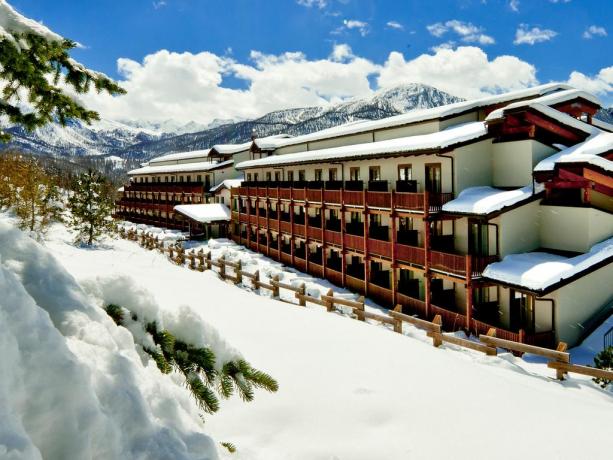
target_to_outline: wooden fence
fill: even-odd
[[[547,366],[556,371],[556,379],[564,380],[564,375],[570,372],[613,381],[613,371],[571,364],[567,346],[564,342],[560,342],[556,350],[536,346],[496,337],[496,328],[490,328],[486,334],[480,334],[477,341],[465,339],[443,331],[443,318],[438,313],[431,322],[402,313],[402,306],[398,305],[386,315],[365,310],[365,299],[361,295],[356,301],[336,296],[331,288],[319,298],[307,295],[305,283],[296,286],[279,281],[278,275],[272,277],[268,283],[261,281],[259,270],[252,273],[244,271],[240,261],[236,262],[227,261],[223,256],[216,260],[212,259],[210,251],[206,253],[201,249],[197,252],[193,250],[187,253],[180,242],[167,246],[153,235],[120,228],[120,236],[129,240],[138,242],[142,247],[151,250],[157,250],[169,257],[175,263],[182,266],[187,265],[189,269],[202,272],[217,267],[220,278],[238,284],[246,285],[245,279],[249,279],[254,290],[265,289],[272,291],[272,297],[279,299],[280,289],[293,291],[300,307],[310,303],[325,307],[328,312],[351,310],[352,316],[361,321],[372,320],[391,326],[392,331],[403,334],[403,324],[407,323],[426,331],[427,336],[431,338],[435,347],[440,347],[443,343],[447,343],[477,351],[495,357],[498,349],[504,349],[519,353],[528,353],[542,356],[549,359]]]

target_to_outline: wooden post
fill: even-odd
[[[306,290],[305,283],[302,283],[302,284],[299,289],[301,289],[296,293],[296,297],[298,298],[300,307],[301,306],[306,306],[306,298],[305,300]]]
[[[560,368],[556,368],[556,379],[560,380],[564,380],[564,375],[566,372]],[[566,343],[564,342],[559,342],[558,347],[557,345],[556,351],[562,352],[566,352],[568,347]]]
[[[433,345],[436,347],[440,347],[442,344],[442,338],[440,333],[433,333],[432,336],[433,341]],[[442,318],[441,316],[437,314],[432,321],[432,323],[437,324],[442,327]]]
[[[329,313],[330,312],[334,311],[334,304],[332,300],[326,300],[326,309]],[[334,293],[332,289],[329,289],[326,295],[331,298],[332,296],[333,298]]]
[[[206,269],[210,269],[209,270],[212,268],[211,259],[211,251],[208,251],[207,255],[206,253]]]
[[[225,255],[224,257],[223,255],[219,257],[218,262],[220,264],[219,267],[220,271],[219,272],[220,277],[224,280],[226,279],[226,272]]]
[[[272,283],[271,283],[273,287],[272,293],[272,297],[275,298],[275,297],[279,297],[279,287],[277,283],[279,282],[279,275],[277,274],[272,277]]]
[[[195,254],[193,248],[192,250],[188,255],[189,263],[189,267],[191,270],[195,270],[196,267],[195,262]]]
[[[242,264],[240,260],[238,260],[235,270],[236,278],[235,284],[239,284],[242,283]]]
[[[197,254],[198,264],[198,269],[201,273],[202,272],[205,270],[204,253],[202,249],[200,249]]]
[[[260,279],[259,270],[258,270],[254,273],[254,277],[252,278],[253,288],[257,290],[258,288],[259,290],[259,283]]]
[[[168,250],[170,259],[172,260],[174,256],[173,247],[173,245],[169,246]]]
[[[363,312],[365,311],[365,306],[364,304],[365,300],[364,296],[360,296],[359,298],[358,296],[357,302],[361,304],[360,311]],[[363,321],[365,321],[365,318],[363,314],[360,314],[360,312],[358,312],[358,320]]]

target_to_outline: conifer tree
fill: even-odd
[[[104,233],[113,230],[114,224],[111,215],[113,207],[113,197],[109,186],[102,175],[97,172],[91,170],[86,173],[76,176],[73,181],[71,195],[68,201],[68,207],[70,211],[69,225],[77,232],[76,241],[92,246]]]
[[[594,364],[596,368],[608,370],[613,370],[613,347],[607,347],[596,355],[594,358]],[[613,383],[613,381],[605,379],[597,378],[593,378],[594,382],[598,384],[603,388],[606,388],[609,384]]]
[[[64,38],[51,31],[44,26],[19,14],[4,0],[0,1],[0,116],[6,116],[11,123],[21,125],[29,131],[56,120],[64,126],[69,119],[79,119],[88,123],[99,118],[98,114],[82,106],[66,89],[82,94],[93,88],[99,92],[104,91],[110,94],[122,94],[124,90],[102,73],[91,71],[71,58],[68,52],[77,46],[76,42]],[[10,136],[0,129],[0,142],[9,140]]]

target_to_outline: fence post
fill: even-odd
[[[253,284],[253,288],[257,290],[259,288],[260,280],[259,270],[256,270],[256,271],[252,280]]]
[[[556,351],[562,352],[566,352],[568,347],[566,343],[564,342],[559,342],[558,347],[557,345]],[[560,380],[564,380],[564,375],[566,372],[558,368],[556,370],[556,379]]]
[[[326,300],[326,308],[328,312],[330,312],[334,311],[334,304],[333,300]],[[331,298],[334,294],[333,290],[330,288],[327,293],[326,295]]]
[[[432,335],[433,342],[433,346],[438,347],[442,346],[442,340],[441,333],[433,332]],[[442,319],[441,315],[437,314],[432,321],[432,323],[437,324],[442,327]]]
[[[272,297],[279,297],[279,288],[278,284],[279,280],[279,275],[277,274],[278,275],[274,275],[271,280],[271,284],[273,287],[272,293]]]
[[[239,284],[242,283],[242,264],[240,260],[238,260],[235,270],[236,277],[235,284]]]
[[[212,268],[211,259],[211,251],[209,251],[206,255],[206,268],[210,270]]]
[[[299,289],[301,290],[296,293],[296,297],[298,298],[300,307],[301,306],[306,306],[306,298],[305,300],[306,290],[305,283],[302,283],[302,284]]]
[[[220,271],[219,273],[220,277],[224,280],[226,279],[226,273],[225,256],[223,255],[219,257],[218,261],[220,265],[219,266]]]
[[[198,265],[198,271],[203,272],[205,268],[204,266],[205,262],[204,261],[204,254],[202,248],[198,251],[197,255]]]
[[[365,304],[365,300],[364,296],[360,296],[359,298],[358,296],[357,302],[361,304],[361,305],[357,313],[358,319],[358,320],[363,321],[365,321],[365,316],[359,312],[363,312],[365,311],[365,307],[364,302]]]
[[[169,254],[169,258],[172,260],[174,256],[174,249],[173,245],[170,245],[168,249]]]
[[[189,267],[191,270],[195,270],[196,267],[195,262],[195,254],[193,248],[192,251],[188,254],[189,262]]]

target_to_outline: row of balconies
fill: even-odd
[[[242,187],[275,188],[299,188],[315,190],[318,189],[335,190],[339,190],[343,189],[351,191],[361,191],[365,189],[365,182],[360,180],[350,180],[344,181],[335,180],[331,181],[243,181]],[[411,180],[398,180],[396,183],[396,190],[400,192],[417,192],[417,181]],[[388,191],[390,182],[386,180],[372,180],[366,182],[367,189],[373,191]]]
[[[192,181],[190,182],[184,181],[182,182],[162,182],[140,183],[131,183],[124,186],[124,191],[153,192],[178,193],[197,193],[202,194],[205,183]]]
[[[334,189],[283,187],[240,186],[239,191],[239,196],[247,198],[262,198],[284,200],[305,201],[315,203],[324,203],[332,205],[338,205],[353,206],[389,209],[405,210],[423,212],[427,209],[431,212],[440,211],[443,204],[453,199],[453,193],[417,192],[354,190],[344,188]]]

